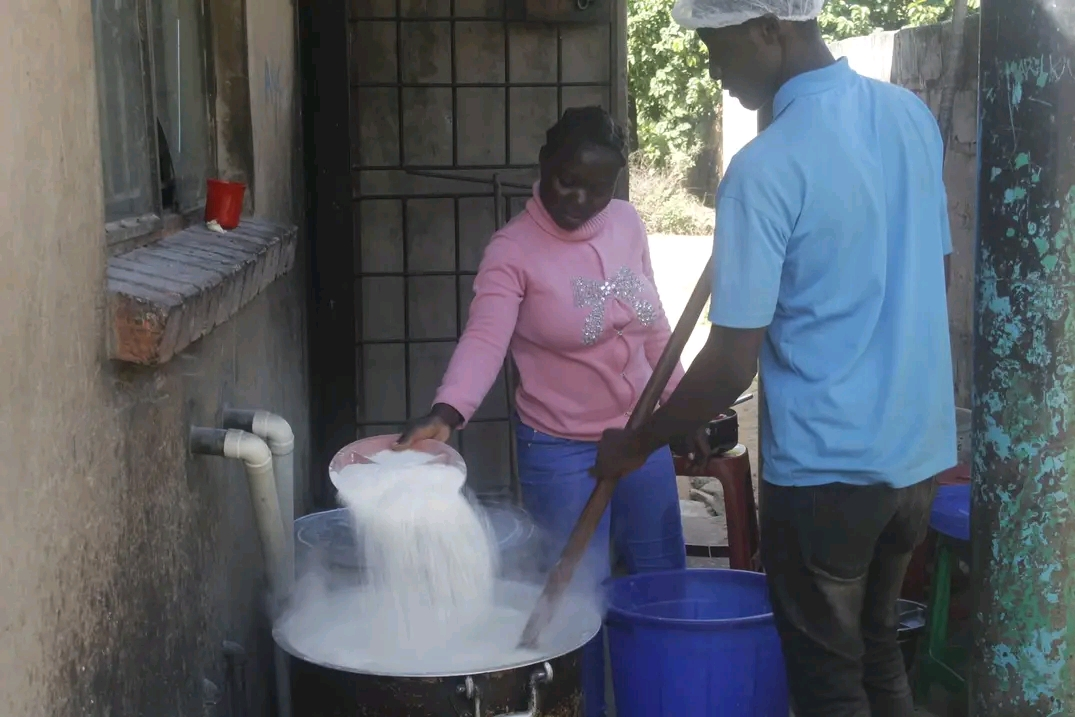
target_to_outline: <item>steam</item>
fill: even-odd
[[[308,661],[339,669],[375,674],[428,676],[483,672],[532,662],[579,648],[600,626],[599,578],[591,570],[581,569],[535,653],[516,650],[516,644],[555,558],[544,539],[530,540],[501,555],[486,511],[463,491],[464,476],[455,468],[412,458],[408,464],[405,453],[395,454],[393,465],[363,466],[337,477],[341,502],[349,509],[355,529],[357,570],[334,565],[326,550],[299,552],[299,576],[288,608],[276,622],[276,637],[287,650]],[[524,531],[537,535],[532,523]]]

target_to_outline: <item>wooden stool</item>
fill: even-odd
[[[706,477],[718,480],[722,484],[728,533],[728,545],[686,545],[687,555],[693,557],[728,557],[731,569],[742,570],[756,570],[753,557],[758,553],[759,539],[758,519],[748,450],[741,443],[733,449],[723,454],[711,457],[704,467],[693,467],[689,459],[677,456],[675,462],[677,475],[688,477]]]

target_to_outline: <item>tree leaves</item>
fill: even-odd
[[[647,164],[685,177],[695,171],[696,166],[719,156],[717,122],[721,112],[721,92],[719,84],[708,79],[708,54],[696,34],[680,28],[672,19],[670,13],[674,0],[628,0],[628,83],[638,150]],[[829,0],[818,20],[827,40],[838,40],[884,30],[941,22],[951,17],[953,0]],[[969,9],[979,8],[979,0],[968,0]]]

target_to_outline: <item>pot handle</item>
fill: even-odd
[[[539,717],[540,712],[539,703],[539,689],[541,685],[552,681],[553,677],[553,671],[550,663],[545,662],[541,668],[537,669],[532,673],[529,681],[530,689],[528,708],[526,712],[506,713],[494,717]]]
[[[539,689],[541,685],[551,682],[553,678],[553,670],[550,663],[546,662],[531,674],[529,682],[529,694],[528,709],[524,712],[504,713],[493,717],[540,717],[540,694]],[[473,706],[472,717],[483,717],[480,690],[472,677],[468,676],[463,683],[457,689],[458,693],[471,701]]]

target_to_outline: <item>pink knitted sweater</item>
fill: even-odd
[[[491,238],[478,271],[468,322],[434,401],[449,404],[469,421],[494,382],[509,348],[520,373],[515,405],[523,424],[553,436],[595,442],[606,428],[622,428],[671,334],[654,282],[646,230],[633,205],[615,199],[607,209],[576,230],[568,232],[556,225],[543,206],[536,189],[525,210]],[[669,395],[684,374],[679,366],[663,397]]]

